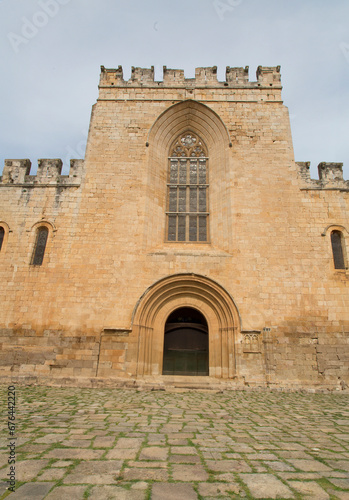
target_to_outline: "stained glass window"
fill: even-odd
[[[48,236],[48,231],[47,227],[43,226],[38,228],[35,246],[32,261],[32,265],[36,265],[38,266],[42,265],[42,264],[44,257],[47,242]]]
[[[208,203],[207,199],[208,193],[208,157],[206,147],[201,139],[195,134],[191,132],[187,132],[178,137],[171,147],[169,159],[167,217],[167,235],[168,241],[206,242],[208,238]]]
[[[335,269],[345,269],[345,261],[343,247],[343,237],[341,232],[337,230],[331,232],[331,240],[333,256],[334,264]]]

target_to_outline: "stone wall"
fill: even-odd
[[[102,69],[98,101],[93,107],[85,160],[72,162],[69,176],[61,176],[61,160],[40,160],[37,176],[31,175],[29,160],[7,160],[0,184],[0,223],[6,232],[0,254],[1,373],[77,377],[134,378],[141,375],[161,377],[164,310],[191,305],[205,312],[209,327],[211,375],[252,384],[291,385],[334,385],[348,382],[349,270],[334,268],[330,237],[332,230],[340,230],[349,249],[348,182],[343,179],[341,164],[320,163],[318,181],[309,177],[309,163],[295,163],[288,112],[281,99],[280,68],[258,67],[256,82],[249,81],[247,68],[227,68],[226,82],[218,82],[216,68],[197,68],[195,79],[185,79],[183,71],[164,68],[164,81],[155,82],[153,69],[133,68],[130,81],[123,80],[122,69]],[[209,150],[209,241],[204,243],[168,243],[166,237],[167,156],[174,138],[188,130],[201,136]],[[168,283],[156,321],[142,316],[142,307],[162,280]],[[30,265],[38,226],[48,227],[49,238],[42,266]],[[172,295],[184,275],[192,278],[178,300]],[[215,297],[209,302],[204,294],[191,294],[199,282]]]

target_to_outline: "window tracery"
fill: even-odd
[[[168,179],[167,230],[167,241],[207,242],[208,238],[208,157],[206,147],[201,139],[195,134],[191,132],[186,132],[178,137],[174,142],[170,150]]]

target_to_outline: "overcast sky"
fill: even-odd
[[[37,158],[63,158],[66,169],[71,157],[83,158],[91,108],[97,97],[100,65],[112,68],[122,64],[125,78],[130,78],[131,66],[155,67],[156,80],[162,80],[162,66],[184,69],[186,78],[193,77],[197,66],[218,66],[218,80],[225,80],[225,66],[250,66],[250,80],[255,81],[257,66],[281,66],[284,102],[289,108],[296,161],[311,161],[312,176],[317,178],[317,166],[320,161],[344,162],[344,177],[349,180],[349,0],[89,0],[0,0],[0,61],[1,66],[0,93],[0,172],[5,158],[30,158],[35,171]]]

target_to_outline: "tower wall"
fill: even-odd
[[[154,69],[133,68],[130,80],[123,80],[122,68],[108,69],[102,68],[97,102],[93,107],[85,160],[73,162],[69,176],[60,176],[61,160],[40,160],[38,174],[31,176],[29,160],[7,160],[0,184],[0,218],[7,232],[0,255],[1,291],[2,373],[41,377],[96,377],[132,379],[140,375],[138,363],[140,345],[151,333],[147,322],[135,323],[137,305],[148,289],[167,277],[190,275],[208,278],[224,289],[236,306],[236,320],[228,327],[234,330],[226,344],[228,358],[234,351],[234,359],[226,362],[218,357],[218,345],[223,345],[219,323],[212,319],[211,336],[220,340],[212,344],[211,375],[222,377],[221,366],[235,366],[227,375],[242,383],[283,386],[336,386],[348,383],[349,319],[348,270],[334,268],[331,246],[331,230],[340,230],[347,249],[349,235],[348,199],[349,183],[343,179],[341,164],[320,163],[318,180],[310,179],[308,162],[295,163],[288,112],[281,99],[280,68],[258,67],[256,81],[249,81],[248,68],[227,68],[225,83],[217,81],[217,68],[196,68],[195,79],[186,79],[183,71],[164,68],[163,82],[154,82]],[[208,147],[209,221],[209,242],[168,242],[166,236],[166,214],[169,146],[177,135],[188,131],[198,134]],[[37,226],[45,223],[49,230],[48,244],[42,266],[33,266],[31,262]],[[161,377],[161,339],[151,344],[158,356],[145,355],[148,376]]]

